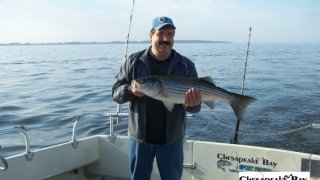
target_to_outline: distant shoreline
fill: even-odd
[[[127,42],[123,41],[111,41],[109,42],[67,42],[49,43],[21,43],[17,42],[13,43],[0,43],[0,46],[19,46],[38,45],[78,45],[97,44],[124,44]],[[175,43],[230,43],[232,42],[222,41],[216,41],[198,40],[175,40]],[[150,43],[150,41],[129,41],[129,44],[141,44]]]

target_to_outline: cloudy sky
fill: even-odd
[[[130,40],[148,40],[147,34],[150,29],[153,17],[166,15],[172,18],[177,28],[176,33],[176,39],[199,40],[213,40],[237,42],[248,42],[248,29],[252,26],[252,42],[293,43],[320,43],[320,0],[314,0],[160,0],[135,0],[134,12],[130,36]],[[124,41],[128,31],[129,21],[133,0],[0,0],[0,43],[20,42],[25,43],[84,41]]]

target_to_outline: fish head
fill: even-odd
[[[152,76],[148,77],[140,78],[139,79],[133,80],[136,85],[137,90],[144,93],[145,94],[151,97],[154,97],[160,93],[162,89],[161,82],[159,78]]]
[[[233,164],[231,162],[224,160],[219,160],[217,163],[217,165],[222,166],[230,166]]]
[[[217,162],[217,166],[219,170],[220,169],[224,171],[226,171],[226,166],[230,166],[233,164],[231,162],[224,160],[220,160]]]

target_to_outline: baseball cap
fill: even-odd
[[[175,29],[176,29],[176,28],[173,23],[172,19],[168,17],[162,16],[163,17],[158,17],[154,19],[152,25],[152,29],[158,29],[156,30],[160,29],[165,26],[168,25]]]

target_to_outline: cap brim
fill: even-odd
[[[154,29],[157,29],[158,30],[164,27],[165,26],[169,26],[173,28],[174,29],[175,29],[177,28],[173,25],[169,23],[162,23],[164,24],[160,24],[154,27]]]

